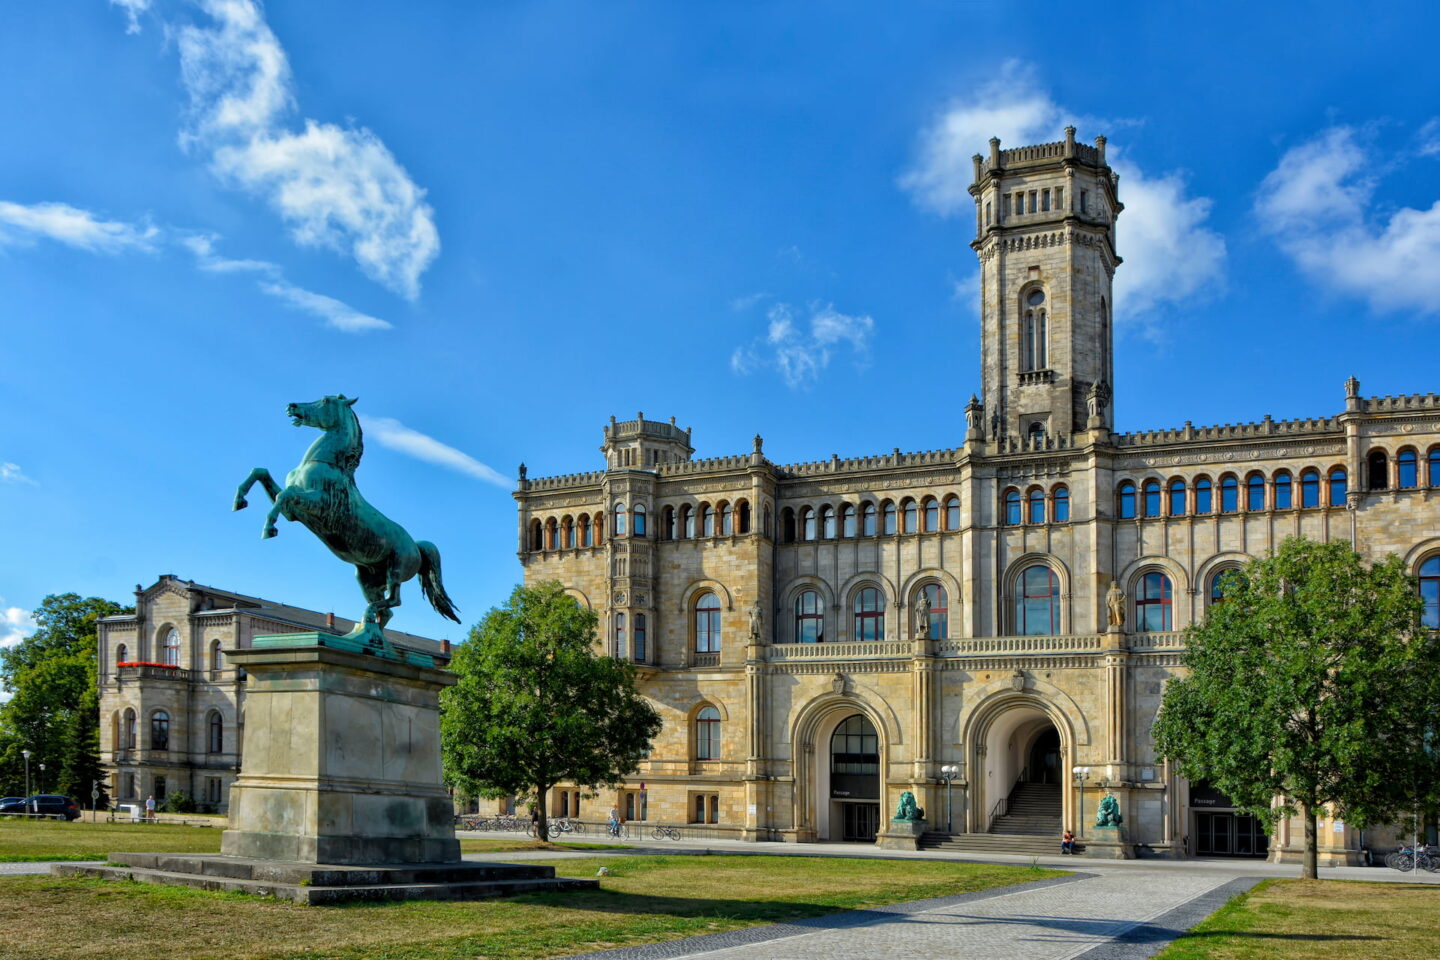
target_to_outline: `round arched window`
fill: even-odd
[[[1038,289],[1031,292],[1027,297],[1026,303],[1031,306],[1037,306],[1042,305],[1045,301],[1045,295],[1043,291]]]

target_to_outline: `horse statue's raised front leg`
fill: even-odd
[[[272,501],[276,500],[282,489],[275,481],[267,469],[262,467],[256,467],[247,477],[238,488],[233,503],[232,509],[236,511],[244,509],[249,505],[246,496],[250,490],[257,482],[261,484]]]

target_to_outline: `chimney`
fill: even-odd
[[[335,627],[335,616],[333,612],[327,612],[326,617],[326,628],[333,631]]]

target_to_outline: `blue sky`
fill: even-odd
[[[519,580],[511,479],[523,459],[534,476],[597,468],[602,423],[640,411],[693,427],[698,456],[743,452],[758,430],[779,462],[957,445],[963,438],[963,403],[979,384],[969,159],[993,132],[1009,145],[1058,139],[1067,121],[1087,140],[1104,133],[1121,178],[1116,414],[1120,430],[1336,413],[1352,372],[1368,394],[1432,391],[1440,264],[1440,87],[1414,44],[1437,30],[1433,4],[1212,4],[1192,15],[1165,4],[952,3],[868,4],[482,3],[319,0],[261,5],[245,0],[70,0],[6,6],[0,42],[0,418],[0,642],[15,642],[44,594],[69,590],[121,599],[162,572],[353,617],[361,606],[349,571],[297,524],[262,542],[260,511],[229,512],[234,487],[254,465],[284,475],[314,435],[291,428],[283,406],[337,392],[359,397],[368,437],[359,486],[373,503],[442,550],[447,585],[469,625]],[[425,606],[412,583],[393,625],[430,636],[464,635]]]

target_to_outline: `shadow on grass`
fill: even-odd
[[[1034,927],[1060,934],[1071,934],[1077,939],[1113,938],[1126,943],[1146,944],[1167,943],[1181,938],[1188,939],[1235,937],[1260,939],[1325,942],[1376,941],[1385,939],[1377,936],[1315,933],[1272,933],[1220,930],[1189,932],[1184,928],[1155,923],[1142,923],[1125,930],[1122,922],[1093,918],[1019,914],[1003,917],[975,916],[947,912],[943,919],[911,918],[912,922],[956,923],[980,926],[988,925],[1001,926],[1017,925]]]

